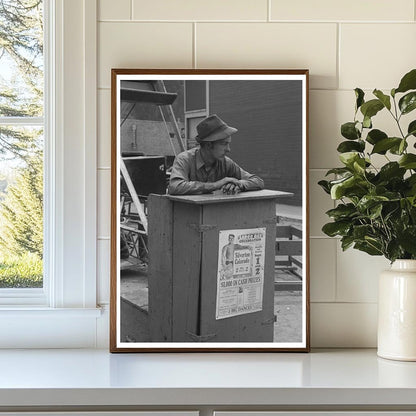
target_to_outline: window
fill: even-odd
[[[0,0],[0,28],[2,42],[0,46],[0,203],[0,290],[7,288],[43,288],[43,155],[45,126],[44,107],[44,17],[42,0]]]
[[[0,348],[65,347],[94,347],[100,342],[105,344],[107,318],[99,319],[102,315],[96,304],[96,68],[96,1],[43,0],[45,41],[44,60],[45,64],[44,95],[47,111],[32,118],[30,123],[22,124],[20,119],[8,119],[2,126],[10,122],[15,123],[14,128],[26,128],[40,131],[44,129],[44,195],[43,206],[45,222],[44,227],[45,232],[43,258],[45,280],[42,288],[17,289],[5,289],[0,291],[0,333],[8,335],[0,337]],[[28,0],[14,1],[9,3],[25,4]],[[43,135],[39,134],[39,142],[43,141]],[[0,7],[6,1],[0,0]]]

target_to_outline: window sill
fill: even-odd
[[[100,343],[106,345],[105,337],[108,332],[107,322],[108,318],[106,308],[55,308],[33,307],[10,307],[2,306],[0,310],[0,335],[0,348],[96,348]]]
[[[50,308],[33,306],[27,305],[29,306],[20,306],[16,307],[10,306],[0,306],[0,319],[6,316],[21,316],[37,318],[38,317],[50,317],[54,316],[73,317],[86,317],[84,318],[92,317],[97,318],[101,316],[102,310],[101,308]]]

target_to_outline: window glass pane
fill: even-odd
[[[6,151],[1,154],[0,173],[0,288],[42,287],[43,283],[43,174],[43,128],[30,126],[25,127],[1,126],[0,130],[6,130],[9,134],[23,141],[19,146],[24,147],[24,143],[29,143],[21,157],[14,156],[12,152]]]
[[[24,287],[41,287],[43,282],[42,274],[43,242],[43,160],[42,155],[43,133],[41,128],[29,127],[1,127],[16,136],[27,139],[31,146],[32,151],[26,151],[24,157],[15,157],[10,152],[6,152],[1,155],[2,159],[0,166],[0,288],[11,287],[19,288]],[[38,144],[37,149],[32,147],[33,142]]]
[[[43,12],[42,8],[43,2],[39,0],[0,0],[0,116],[11,116],[16,117],[39,116],[43,115],[43,74],[44,70],[43,47]]]
[[[185,97],[186,107],[186,111],[204,110],[206,107],[206,81],[200,80],[194,81],[185,81],[185,91],[186,99]]]

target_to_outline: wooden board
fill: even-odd
[[[148,237],[149,261],[148,271],[150,333],[150,339],[154,342],[172,342],[172,310],[173,282],[172,263],[173,209],[171,201],[164,196],[158,195],[150,195],[148,201],[149,236]]]
[[[276,255],[289,255],[298,256],[302,255],[302,240],[297,239],[299,240],[276,240]]]
[[[201,263],[201,235],[198,230],[198,226],[201,221],[201,208],[198,206],[174,202],[173,217],[174,230],[173,237],[173,313],[174,318],[172,323],[173,327],[173,342],[190,342],[195,341],[195,337],[199,335],[200,310],[200,285]]]

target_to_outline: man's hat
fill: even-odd
[[[198,143],[203,142],[211,142],[224,139],[230,136],[238,131],[237,129],[229,126],[215,114],[209,116],[200,122],[197,126],[197,130],[198,134],[195,138]]]

